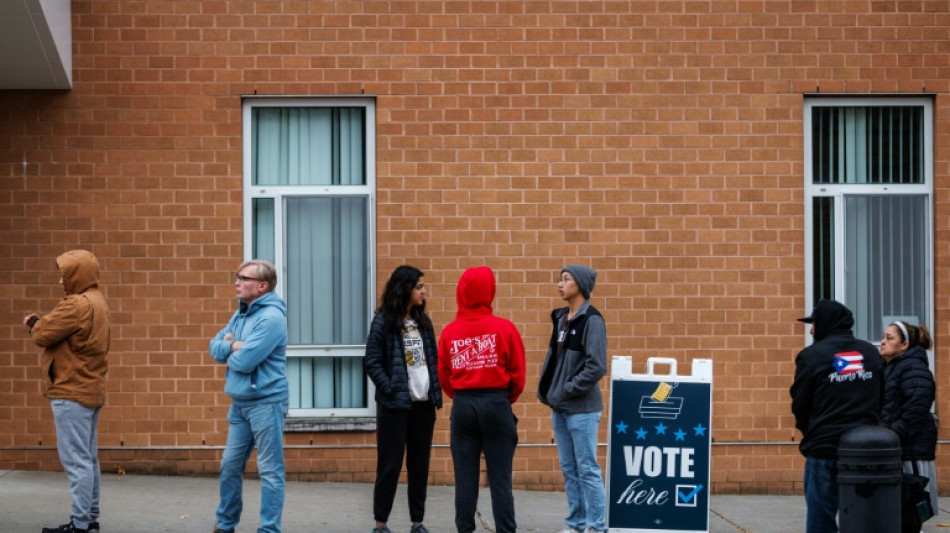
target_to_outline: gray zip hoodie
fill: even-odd
[[[555,309],[551,315],[554,328],[542,371],[538,391],[538,400],[559,412],[571,414],[598,412],[603,410],[603,401],[599,383],[606,373],[606,327],[602,315],[586,300],[570,322],[566,333],[564,353],[557,357],[557,338],[562,320],[566,320],[568,308]]]

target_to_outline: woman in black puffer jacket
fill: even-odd
[[[432,323],[425,311],[425,286],[422,272],[412,266],[404,265],[395,269],[386,285],[367,338],[364,360],[364,370],[375,386],[376,414],[377,464],[373,509],[376,524],[372,533],[392,533],[387,524],[391,511],[404,458],[406,463],[411,533],[429,533],[423,524],[432,439],[437,409],[442,407],[442,392],[438,379],[438,347]]]
[[[883,425],[900,435],[905,472],[912,472],[911,460],[917,461],[919,474],[930,478],[928,487],[933,508],[937,510],[937,499],[935,463],[935,453],[937,437],[937,426],[931,411],[935,396],[935,381],[929,366],[926,350],[930,349],[933,342],[925,325],[914,326],[902,321],[891,323],[885,330],[880,348],[884,361],[885,392],[881,418]]]

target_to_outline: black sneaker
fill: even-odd
[[[64,524],[56,528],[43,528],[41,533],[87,533],[90,531],[87,529],[80,529],[75,527],[71,521],[70,523]]]
[[[89,524],[88,528],[87,528],[89,533],[100,533],[100,526],[98,521],[94,521]]]
[[[420,522],[411,526],[410,533],[430,533],[428,529]]]
[[[222,529],[215,527],[213,531],[213,533],[235,533],[235,529]]]

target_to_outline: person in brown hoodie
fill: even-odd
[[[35,344],[43,348],[42,364],[45,394],[50,401],[54,418],[59,457],[69,480],[72,505],[70,522],[55,528],[42,528],[43,533],[75,533],[98,532],[100,475],[98,452],[97,425],[101,408],[105,400],[105,380],[108,368],[107,357],[110,345],[110,312],[99,286],[99,262],[93,254],[84,250],[73,250],[60,255],[56,261],[65,295],[50,313],[41,317],[28,311],[23,320]]]

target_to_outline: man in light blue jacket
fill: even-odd
[[[220,503],[216,513],[215,533],[233,533],[240,520],[242,505],[242,475],[251,452],[256,444],[258,469],[262,489],[259,533],[280,533],[284,497],[285,471],[283,453],[283,430],[289,402],[288,383],[286,378],[287,312],[286,304],[274,291],[277,280],[276,268],[270,263],[262,260],[252,260],[241,265],[235,275],[234,285],[240,306],[226,326],[211,340],[209,350],[214,360],[227,366],[225,393],[233,400],[228,415],[229,431],[220,469]]]

